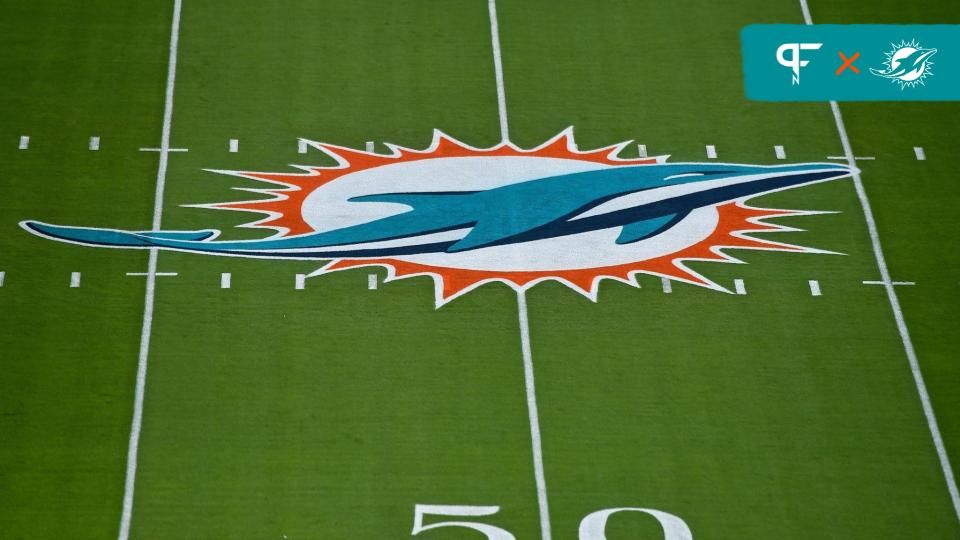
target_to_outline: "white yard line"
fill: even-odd
[[[786,155],[784,147],[785,146],[779,145],[774,146],[776,158],[779,160],[783,160],[786,159]]]
[[[501,139],[504,143],[509,141],[509,128],[507,116],[506,102],[502,64],[501,51],[496,6],[496,0],[488,0],[488,6],[495,73],[499,116],[501,135]]]
[[[220,285],[222,289],[227,289],[231,288],[232,278],[231,273],[221,273],[221,280]]]
[[[72,272],[70,280],[70,288],[79,288],[81,283],[81,272]]]
[[[822,294],[820,285],[818,280],[809,280],[808,282],[810,290],[812,296],[821,296]]]
[[[645,144],[639,144],[637,145],[638,149],[638,157],[643,158],[644,158],[648,157],[648,153],[647,148]]]
[[[0,287],[2,287],[4,282],[5,274],[5,272],[4,271],[0,271]]]
[[[889,272],[881,246],[878,232],[873,213],[859,172],[853,172],[852,179],[863,211],[877,264],[911,370],[926,420],[936,451],[956,516],[960,521],[960,494],[933,408],[892,279]],[[836,101],[831,101],[830,104],[848,165],[856,171],[854,153],[847,133],[839,106]],[[799,0],[806,24],[813,24],[808,5],[806,0]]]
[[[368,290],[376,290],[378,287],[378,278],[377,274],[368,274]]]
[[[152,329],[158,250],[152,247],[149,252],[144,309],[137,369],[133,416],[129,440],[122,512],[118,536],[118,540],[128,540],[132,516],[140,436],[141,430],[150,341]],[[169,53],[164,112],[154,202],[152,230],[160,230],[169,151],[177,57],[181,8],[182,0],[174,0],[169,47]]]
[[[533,363],[530,341],[525,291],[517,292],[519,326],[524,367],[525,385],[532,445],[535,479],[537,493],[542,540],[551,540],[552,537],[543,459],[538,410],[535,391]],[[497,91],[499,118],[502,142],[509,142],[509,129],[505,94],[496,6],[496,0],[489,0],[488,4]]]
[[[25,150],[29,148],[30,137],[25,135],[24,135],[20,137],[18,149],[21,150]]]
[[[518,313],[524,368],[525,385],[532,444],[535,477],[539,510],[542,540],[551,540],[551,529],[542,451],[542,445],[535,389],[533,362],[530,341],[526,299],[524,291],[518,291]]]
[[[228,149],[230,153],[237,153],[239,148],[239,143],[238,139],[229,139],[228,145]]]
[[[714,145],[706,145],[706,154],[708,159],[717,159],[717,155],[716,148]]]
[[[98,151],[100,148],[100,136],[91,136],[88,143],[88,149],[92,151]]]
[[[917,160],[926,160],[926,158],[925,151],[923,147],[914,147],[914,149],[915,155]]]

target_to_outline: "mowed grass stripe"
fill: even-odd
[[[30,135],[29,150],[20,151],[15,144],[0,146],[0,190],[7,194],[0,206],[0,266],[8,276],[0,302],[0,325],[9,330],[0,334],[0,429],[4,442],[0,447],[0,534],[6,538],[109,538],[115,536],[121,508],[125,449],[128,432],[144,283],[123,278],[124,272],[145,267],[145,253],[85,249],[38,239],[16,226],[24,219],[121,227],[140,227],[149,219],[156,160],[135,151],[159,132],[169,11],[154,4],[130,5],[118,10],[115,2],[98,1],[81,4],[57,1],[7,6],[0,27],[0,68],[7,82],[0,91],[0,114],[9,138]],[[89,151],[86,142],[92,132],[112,142],[96,152]],[[82,287],[70,289],[64,279],[73,271],[82,276]]]
[[[843,253],[847,256],[736,252],[748,265],[695,264],[695,269],[724,284],[740,278],[751,287],[749,296],[733,297],[678,284],[665,296],[653,279],[642,278],[641,291],[614,282],[601,286],[599,302],[594,306],[559,286],[541,286],[528,293],[533,345],[538,357],[538,389],[554,530],[575,530],[582,516],[604,507],[638,506],[668,511],[685,519],[695,533],[727,538],[881,537],[893,530],[947,537],[955,533],[936,458],[931,451],[900,342],[882,291],[859,284],[877,269],[857,199],[848,182],[837,182],[770,195],[752,202],[771,207],[842,211],[781,221],[808,231],[768,236]],[[778,105],[745,102],[739,77],[738,34],[743,25],[760,22],[800,22],[796,5],[742,2],[735,5],[663,6],[640,13],[611,6],[557,3],[540,13],[539,33],[509,31],[524,24],[525,7],[500,4],[501,39],[509,60],[504,64],[513,140],[529,145],[562,125],[577,124],[580,148],[598,147],[625,139],[642,140],[681,160],[703,160],[706,143],[723,149],[725,161],[770,164],[774,142],[790,148],[790,161],[820,161],[840,150],[829,112],[815,104]],[[675,70],[667,85],[657,64],[645,60],[666,55],[698,70]],[[657,534],[654,522],[623,519],[614,534]],[[812,276],[831,284],[830,295],[814,298],[803,284]],[[687,40],[674,34],[678,24],[703,39]],[[700,99],[704,81],[710,81],[712,100]],[[550,54],[558,60],[546,71],[539,64]],[[563,56],[554,54],[559,43],[565,44]]]
[[[322,262],[251,260],[164,253],[164,266],[180,273],[157,298],[151,358],[150,392],[145,415],[132,535],[227,537],[254,536],[388,538],[409,533],[415,504],[501,506],[489,521],[524,538],[539,530],[514,291],[502,286],[488,286],[435,311],[432,282],[427,277],[387,283],[369,292],[366,275],[374,271],[382,284],[384,271],[365,269],[306,279],[303,290],[293,288],[294,274],[311,274]],[[163,226],[176,229],[217,228],[234,237],[264,234],[232,227],[259,217],[179,206],[249,196],[229,188],[264,186],[202,171],[206,168],[245,170],[287,170],[286,164],[327,163],[317,151],[299,154],[293,141],[299,136],[360,148],[373,139],[423,148],[437,127],[480,147],[499,141],[496,90],[486,4],[470,1],[440,12],[420,3],[343,2],[305,8],[298,3],[248,4],[229,10],[186,3],[177,91],[177,131],[190,136],[176,142],[191,150],[171,162]],[[226,291],[211,285],[224,271],[237,277]],[[223,140],[243,140],[243,152],[224,152]],[[280,36],[272,28],[292,25]]]

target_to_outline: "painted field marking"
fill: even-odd
[[[851,156],[849,159],[854,161],[867,160],[875,160],[877,157],[869,156]],[[848,160],[847,156],[827,156],[827,159],[834,160],[839,160],[844,161]]]
[[[648,155],[647,148],[645,144],[638,144],[638,157],[643,158],[648,157]]]
[[[302,290],[305,288],[305,284],[306,274],[296,274],[295,279],[295,290]]]
[[[518,294],[518,314],[524,369],[524,376],[533,454],[534,468],[538,499],[542,540],[551,540],[551,529],[542,451],[542,445],[537,404],[536,399],[534,372],[525,292],[521,290]]]
[[[521,290],[517,292],[518,310],[518,318],[521,340],[521,347],[524,365],[524,376],[529,419],[540,525],[542,540],[551,540],[552,536],[545,478],[539,420],[535,392],[533,365],[529,331],[529,326],[525,293]],[[496,0],[488,0],[488,10],[496,83],[499,121],[502,141],[509,142],[509,130],[497,15]]]
[[[368,274],[368,290],[376,290],[378,286],[378,278],[377,274]]]
[[[70,288],[79,288],[81,281],[81,272],[72,272],[70,279]]]
[[[0,287],[3,287],[4,282],[5,278],[5,273],[4,271],[0,271]]]
[[[492,49],[494,59],[494,63],[499,119],[501,134],[501,139],[504,143],[509,141],[509,129],[506,102],[502,61],[496,6],[496,0],[488,0],[488,10],[490,25]]]
[[[717,154],[716,149],[714,145],[706,145],[706,154],[708,159],[715,159],[717,158]]]
[[[92,151],[98,151],[100,148],[100,136],[91,136],[88,145],[88,149]]]
[[[149,352],[151,337],[159,250],[155,247],[149,249],[148,267],[145,291],[145,299],[139,349],[133,410],[126,465],[122,509],[117,540],[128,540],[131,526],[138,459],[138,453],[142,423]],[[181,8],[181,0],[174,0],[169,46],[168,66],[164,102],[164,108],[151,230],[161,230],[163,198],[170,147],[170,135],[172,122]]]
[[[849,139],[838,103],[831,100],[830,105],[848,164],[853,170],[851,177],[864,214],[875,257],[907,358],[926,420],[957,519],[960,520],[960,496],[953,471],[930,399],[898,297],[886,263],[873,213],[859,171],[854,167],[856,158]],[[799,0],[806,25],[814,24],[806,0]]]
[[[365,145],[365,148],[366,152],[370,153],[374,153],[375,151],[375,142],[373,141],[367,141]]]
[[[175,277],[179,274],[175,272],[157,272],[154,268],[154,272],[127,272],[125,276],[138,277],[151,277],[149,276],[158,277]]]
[[[142,152],[159,152],[164,155],[170,152],[188,152],[190,149],[182,148],[159,148],[143,147],[138,150]]]
[[[672,293],[672,284],[671,280],[665,277],[662,277],[661,280],[662,289],[663,293],[669,294]]]
[[[19,150],[25,150],[29,148],[30,137],[25,135],[21,136],[20,135],[19,144]]]
[[[308,149],[307,143],[306,140],[302,139],[298,139],[298,150],[297,150],[299,154],[306,154]]]
[[[915,285],[915,282],[903,281],[889,281],[875,280],[873,281],[863,281],[862,283],[866,285],[877,285],[900,286],[908,286]]]
[[[231,284],[232,278],[231,273],[221,273],[221,278],[220,285],[221,289],[227,289],[231,288]]]
[[[779,160],[784,160],[786,159],[786,155],[784,147],[785,146],[779,145],[774,146],[776,158]]]
[[[809,280],[808,282],[811,294],[813,296],[817,297],[822,295],[821,288],[818,280]]]
[[[743,279],[734,279],[734,283],[735,293],[738,295],[746,295],[747,293]]]
[[[239,143],[238,139],[234,139],[230,138],[228,144],[228,149],[230,153],[237,153],[239,148]]]
[[[923,147],[913,147],[915,154],[917,160],[926,160],[926,158],[925,151]]]

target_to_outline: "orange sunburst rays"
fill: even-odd
[[[427,275],[434,280],[437,308],[489,282],[502,282],[521,292],[543,281],[556,280],[596,302],[601,281],[608,278],[637,287],[636,274],[649,274],[725,292],[730,291],[687,266],[689,261],[743,262],[725,253],[726,249],[744,249],[809,253],[831,253],[825,251],[754,237],[753,233],[795,231],[799,229],[767,222],[771,218],[817,214],[821,212],[761,208],[747,205],[747,198],[715,206],[717,217],[715,229],[695,242],[659,256],[615,264],[578,264],[574,267],[548,270],[528,270],[451,267],[403,258],[339,258],[331,261],[310,276],[360,267],[379,266],[387,270],[387,281]],[[388,144],[391,153],[381,154],[357,150],[327,143],[305,140],[306,144],[332,157],[337,164],[329,167],[311,166],[293,166],[304,172],[288,173],[254,172],[217,170],[213,171],[272,184],[268,189],[234,188],[270,197],[235,202],[195,205],[204,208],[261,213],[266,217],[241,226],[275,230],[275,238],[313,233],[315,229],[304,215],[304,204],[310,194],[339,179],[358,172],[403,163],[442,158],[491,157],[518,157],[555,158],[615,166],[663,163],[669,157],[621,158],[617,156],[631,141],[591,150],[578,150],[570,127],[536,148],[523,149],[507,141],[488,148],[475,148],[436,130],[428,148],[419,150]]]

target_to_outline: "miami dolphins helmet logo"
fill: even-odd
[[[812,163],[771,166],[715,163],[667,163],[667,156],[627,159],[616,157],[628,143],[580,152],[569,128],[537,148],[522,149],[508,141],[486,149],[472,147],[437,131],[430,146],[422,151],[389,144],[390,154],[366,152],[320,142],[306,142],[336,160],[336,166],[296,166],[298,172],[213,171],[272,184],[270,188],[251,190],[267,197],[247,201],[201,205],[207,208],[261,213],[267,216],[246,226],[275,230],[275,235],[259,240],[215,240],[221,231],[139,231],[60,226],[30,220],[20,223],[27,231],[56,240],[86,245],[121,248],[154,248],[231,256],[321,260],[330,261],[312,275],[371,265],[387,267],[389,280],[424,275],[434,278],[437,307],[485,283],[499,281],[521,291],[547,279],[560,282],[596,301],[600,281],[612,278],[636,286],[636,273],[650,274],[722,291],[726,289],[686,266],[687,261],[741,262],[724,252],[728,248],[805,252],[822,251],[750,236],[754,232],[796,230],[765,221],[770,218],[818,213],[753,207],[745,202],[757,195],[850,176],[851,168],[833,163]]]
[[[924,79],[933,75],[931,57],[939,51],[935,49],[923,49],[915,39],[909,42],[903,41],[899,44],[891,44],[892,50],[885,54],[886,58],[883,69],[869,68],[872,74],[888,79],[900,85],[901,90],[919,85],[925,85]]]

